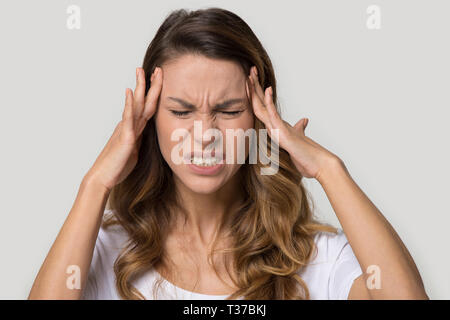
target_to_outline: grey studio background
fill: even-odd
[[[449,198],[450,161],[449,138],[450,97],[449,1],[376,0],[280,1],[61,1],[4,1],[0,3],[1,58],[0,63],[1,113],[0,142],[2,147],[0,173],[0,247],[0,299],[26,299],[37,272],[73,204],[82,178],[98,156],[122,115],[125,87],[135,88],[135,67],[141,65],[147,46],[167,14],[177,8],[195,9],[217,6],[236,12],[252,27],[272,58],[277,78],[283,117],[292,124],[304,116],[311,118],[306,134],[341,157],[355,180],[395,228],[413,256],[431,299],[450,299]],[[311,179],[306,183],[313,196],[318,216],[336,226],[340,225],[320,185]],[[67,29],[68,9],[73,4],[80,8],[80,29]],[[380,8],[380,29],[369,29],[367,8],[374,4]]]

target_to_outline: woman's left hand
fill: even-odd
[[[263,91],[258,79],[257,71],[254,65],[250,71],[249,79],[250,81],[250,92],[253,110],[257,118],[261,120],[266,126],[269,136],[272,137],[272,129],[279,129],[279,146],[288,152],[292,160],[296,167],[302,175],[307,178],[314,178],[318,180],[323,173],[336,163],[341,163],[340,159],[335,155],[305,135],[305,129],[308,123],[308,119],[304,118],[300,119],[293,127],[281,118],[274,104],[272,94],[272,88],[268,87]]]

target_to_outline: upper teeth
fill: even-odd
[[[213,166],[217,164],[217,159],[215,158],[207,158],[203,159],[200,157],[192,157],[190,162],[196,165],[203,166]]]

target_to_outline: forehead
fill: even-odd
[[[162,66],[163,70],[163,86],[161,94],[163,96],[174,94],[183,94],[194,99],[200,99],[206,95],[210,98],[215,98],[219,99],[230,94],[245,94],[245,82],[246,78],[240,66],[236,62],[208,58],[200,55],[186,54]]]

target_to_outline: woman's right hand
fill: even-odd
[[[145,95],[145,77],[143,68],[136,68],[136,88],[134,94],[131,89],[126,88],[126,98],[125,107],[122,115],[122,119],[117,125],[112,135],[93,165],[84,178],[91,179],[103,186],[109,191],[117,184],[124,180],[130,173],[137,163],[139,150],[142,139],[142,133],[149,119],[153,116],[156,111],[158,99],[162,88],[162,68],[156,67],[151,77],[151,86],[146,97]]]

